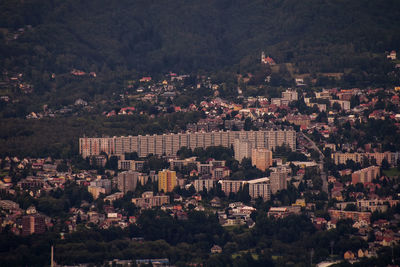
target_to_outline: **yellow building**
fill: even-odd
[[[305,207],[306,207],[306,203],[305,199],[297,199],[295,204],[294,202],[292,205],[292,206]]]
[[[161,191],[167,192],[171,192],[177,184],[176,173],[175,171],[166,170],[164,169],[163,171],[159,171],[158,174],[158,190]]]

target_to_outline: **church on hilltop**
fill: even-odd
[[[267,56],[266,58],[265,53],[266,52],[262,51],[261,56],[261,63],[263,64],[272,65],[270,66],[275,65],[277,64],[275,62],[271,57]]]

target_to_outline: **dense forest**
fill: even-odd
[[[359,0],[355,1],[343,0],[339,1],[325,0],[300,1],[290,0],[266,0],[244,1],[239,0],[171,1],[114,1],[104,0],[86,1],[34,0],[20,1],[15,0],[0,2],[0,58],[0,67],[7,70],[20,69],[45,90],[50,73],[65,73],[74,68],[101,73],[118,76],[161,73],[169,71],[187,72],[214,71],[226,68],[236,72],[250,71],[259,60],[260,52],[264,51],[279,63],[294,63],[297,73],[346,73],[349,81],[360,78],[377,81],[384,79],[388,70],[383,53],[400,47],[399,27],[400,3],[394,0],[376,1]],[[15,39],[10,37],[10,33],[24,27],[27,29]]]

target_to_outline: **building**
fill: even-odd
[[[288,121],[288,122],[299,126],[308,127],[310,125],[311,121],[310,117],[306,115],[287,115],[286,117],[286,121]]]
[[[334,161],[336,165],[341,164],[346,164],[347,159],[348,160],[352,160],[355,162],[363,163],[364,159],[368,159],[370,163],[372,163],[380,166],[382,163],[383,159],[386,159],[389,164],[393,166],[397,164],[397,161],[400,157],[400,153],[398,152],[392,152],[386,151],[386,152],[364,153],[336,153],[332,154],[333,161]]]
[[[125,194],[129,191],[135,191],[139,180],[139,177],[140,173],[135,171],[125,171],[118,174],[117,182],[118,184],[117,186],[119,190]]]
[[[204,190],[204,188],[208,191],[213,188],[214,188],[215,182],[215,180],[211,179],[198,179],[193,181],[194,189],[195,187],[196,192],[199,192]]]
[[[144,161],[126,160],[118,160],[118,169],[121,170],[126,170],[141,171],[143,170],[144,162]]]
[[[398,152],[390,152],[386,152],[364,153],[333,153],[331,157],[336,165],[341,164],[346,164],[347,159],[348,160],[352,160],[357,163],[363,163],[364,159],[368,159],[370,162],[375,161],[377,165],[381,165],[384,158],[385,159],[386,159],[390,165],[396,165],[399,158],[400,153]]]
[[[231,176],[230,175],[230,169],[228,167],[224,166],[216,166],[218,167],[213,167],[212,172],[211,170],[212,179],[217,180],[219,180],[223,178]]]
[[[349,111],[350,109],[350,101],[343,100],[339,100],[333,99],[335,100],[330,100],[330,104],[333,106],[334,103],[338,103],[340,105],[341,109],[345,111]]]
[[[315,92],[316,98],[319,99],[330,99],[332,98],[329,91],[325,89],[323,89],[322,92]]]
[[[126,153],[138,152],[139,157],[145,157],[149,154],[161,156],[162,155],[176,155],[177,151],[182,147],[187,147],[193,150],[200,147],[205,148],[212,146],[221,146],[230,148],[234,143],[236,139],[246,139],[253,143],[253,148],[266,148],[273,150],[277,146],[287,144],[292,150],[296,150],[296,133],[292,128],[288,127],[287,129],[274,129],[255,131],[225,131],[203,132],[191,132],[172,134],[136,136],[129,136],[102,138],[89,138],[85,137],[79,139],[79,152],[83,158],[98,155],[103,152],[109,155],[123,155]]]
[[[115,200],[120,199],[124,196],[124,193],[120,192],[117,192],[115,193],[105,197],[104,200],[104,202],[109,201],[111,203],[113,203]]]
[[[286,91],[282,92],[282,99],[290,101],[297,101],[298,99],[298,94],[296,90],[292,90],[288,89]]]
[[[272,194],[274,194],[280,190],[287,189],[287,179],[289,171],[290,170],[285,167],[276,167],[272,168],[272,174],[271,172],[269,179],[270,177],[271,190]]]
[[[101,194],[106,194],[105,189],[99,186],[88,186],[88,192],[92,195],[94,199],[97,199],[100,195]]]
[[[245,182],[241,180],[220,180],[219,182],[221,185],[221,190],[226,194],[224,195],[229,196],[230,193],[237,193],[242,186],[242,184]]]
[[[293,214],[300,214],[301,210],[301,208],[296,206],[284,206],[280,207],[271,207],[268,212],[267,215],[269,217],[279,218],[283,218]]]
[[[111,192],[111,180],[107,179],[98,179],[93,181],[92,181],[88,187],[88,192],[92,194],[93,198],[96,199],[101,195],[99,194],[110,194]]]
[[[385,205],[385,203],[389,203],[385,201],[387,200],[375,199],[364,199],[360,200],[357,200],[357,208],[361,211],[367,211],[376,212],[374,211],[382,212],[386,212],[388,208],[388,205]],[[396,201],[398,204],[399,200],[398,200],[393,200]]]
[[[105,194],[107,194],[111,193],[111,180],[107,179],[98,179],[91,182],[90,181],[90,186],[96,187],[100,187],[105,189]]]
[[[173,170],[182,170],[184,166],[193,165],[193,166],[197,164],[196,157],[191,157],[181,160],[177,159],[173,159],[169,160],[170,165],[170,169]]]
[[[216,160],[213,159],[209,160],[205,163],[196,162],[197,164],[197,170],[199,173],[200,174],[212,174],[213,169],[217,167],[224,167],[225,165],[225,161],[221,160]]]
[[[33,214],[35,215],[31,215],[23,216],[22,221],[22,235],[25,236],[33,234],[42,234],[46,231],[45,219],[44,217],[38,214]]]
[[[269,150],[265,148],[253,148],[252,151],[251,158],[252,162],[252,166],[254,166],[262,171],[266,171],[271,165],[272,167],[272,151]]]
[[[272,58],[268,56],[266,57],[265,53],[266,52],[262,51],[261,56],[261,63],[263,64],[272,65],[270,66],[276,65],[276,63]]]
[[[107,157],[104,155],[98,155],[91,157],[90,161],[91,165],[92,165],[100,167],[105,167],[107,161]]]
[[[387,56],[387,58],[392,60],[396,60],[397,56],[397,55],[396,51],[392,50]]]
[[[80,138],[79,142],[80,154],[85,158],[95,155],[100,155],[101,152],[105,152],[108,155],[115,154],[114,151],[114,139],[112,138]]]
[[[230,120],[226,120],[224,121],[224,125],[226,129],[231,130],[235,129],[240,131],[244,129],[244,127],[245,121],[237,120],[234,119]]]
[[[10,200],[0,200],[0,209],[7,210],[5,211],[19,210],[19,204]]]
[[[145,209],[161,206],[165,204],[169,204],[169,196],[165,195],[161,195],[155,196],[154,195],[152,191],[147,191],[143,193],[141,198],[134,198],[132,199],[132,203],[134,204],[138,207]]]
[[[234,146],[234,153],[235,159],[239,161],[240,162],[245,158],[250,158],[253,146],[253,143],[247,139],[235,139]]]
[[[260,197],[265,201],[267,201],[271,199],[271,191],[270,182],[268,178],[268,181],[261,183],[249,183],[249,194],[252,199],[256,199]]]
[[[356,171],[352,174],[352,184],[363,183],[363,184],[366,183],[372,182],[372,180],[378,178],[376,177],[380,175],[380,168],[377,166],[371,166],[367,168],[366,168]]]
[[[350,219],[354,221],[355,222],[365,221],[366,222],[369,224],[370,223],[371,213],[372,212],[365,212],[349,211],[337,210],[329,209],[328,212],[332,220],[337,221],[344,219]]]
[[[177,184],[176,173],[175,171],[167,170],[164,169],[163,171],[159,171],[158,174],[158,191],[171,192],[172,192],[174,188]]]

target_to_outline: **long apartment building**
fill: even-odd
[[[271,196],[271,189],[270,180],[267,176],[263,178],[255,179],[247,181],[241,180],[219,180],[221,181],[217,182],[221,184],[221,189],[225,194],[228,197],[230,193],[236,193],[246,184],[250,185],[249,186],[249,194],[252,199],[255,199],[259,197],[263,198],[265,200],[270,200]]]
[[[377,178],[380,174],[380,168],[377,166],[370,166],[370,167],[359,170],[352,173],[352,184],[363,183],[368,183]]]
[[[84,137],[79,139],[79,151],[83,158],[98,155],[103,152],[109,155],[122,155],[126,153],[137,152],[140,157],[144,157],[149,154],[160,155],[176,155],[177,151],[182,147],[187,147],[193,149],[201,147],[206,148],[210,146],[219,146],[230,147],[234,145],[235,139],[246,139],[253,143],[253,148],[267,148],[272,150],[276,147],[286,143],[292,150],[296,150],[296,132],[290,128],[285,130],[271,130],[249,131],[230,131],[183,133],[174,134],[129,136],[113,137],[92,138]]]
[[[386,152],[378,153],[380,152],[372,153],[341,153],[337,152],[332,154],[332,158],[334,162],[336,165],[341,164],[346,164],[347,159],[348,160],[352,160],[357,163],[362,163],[364,159],[364,158],[368,158],[370,160],[375,159],[376,163],[376,164],[381,165],[383,159],[386,159],[390,165],[396,165],[397,161],[400,157],[400,153],[398,152]]]

